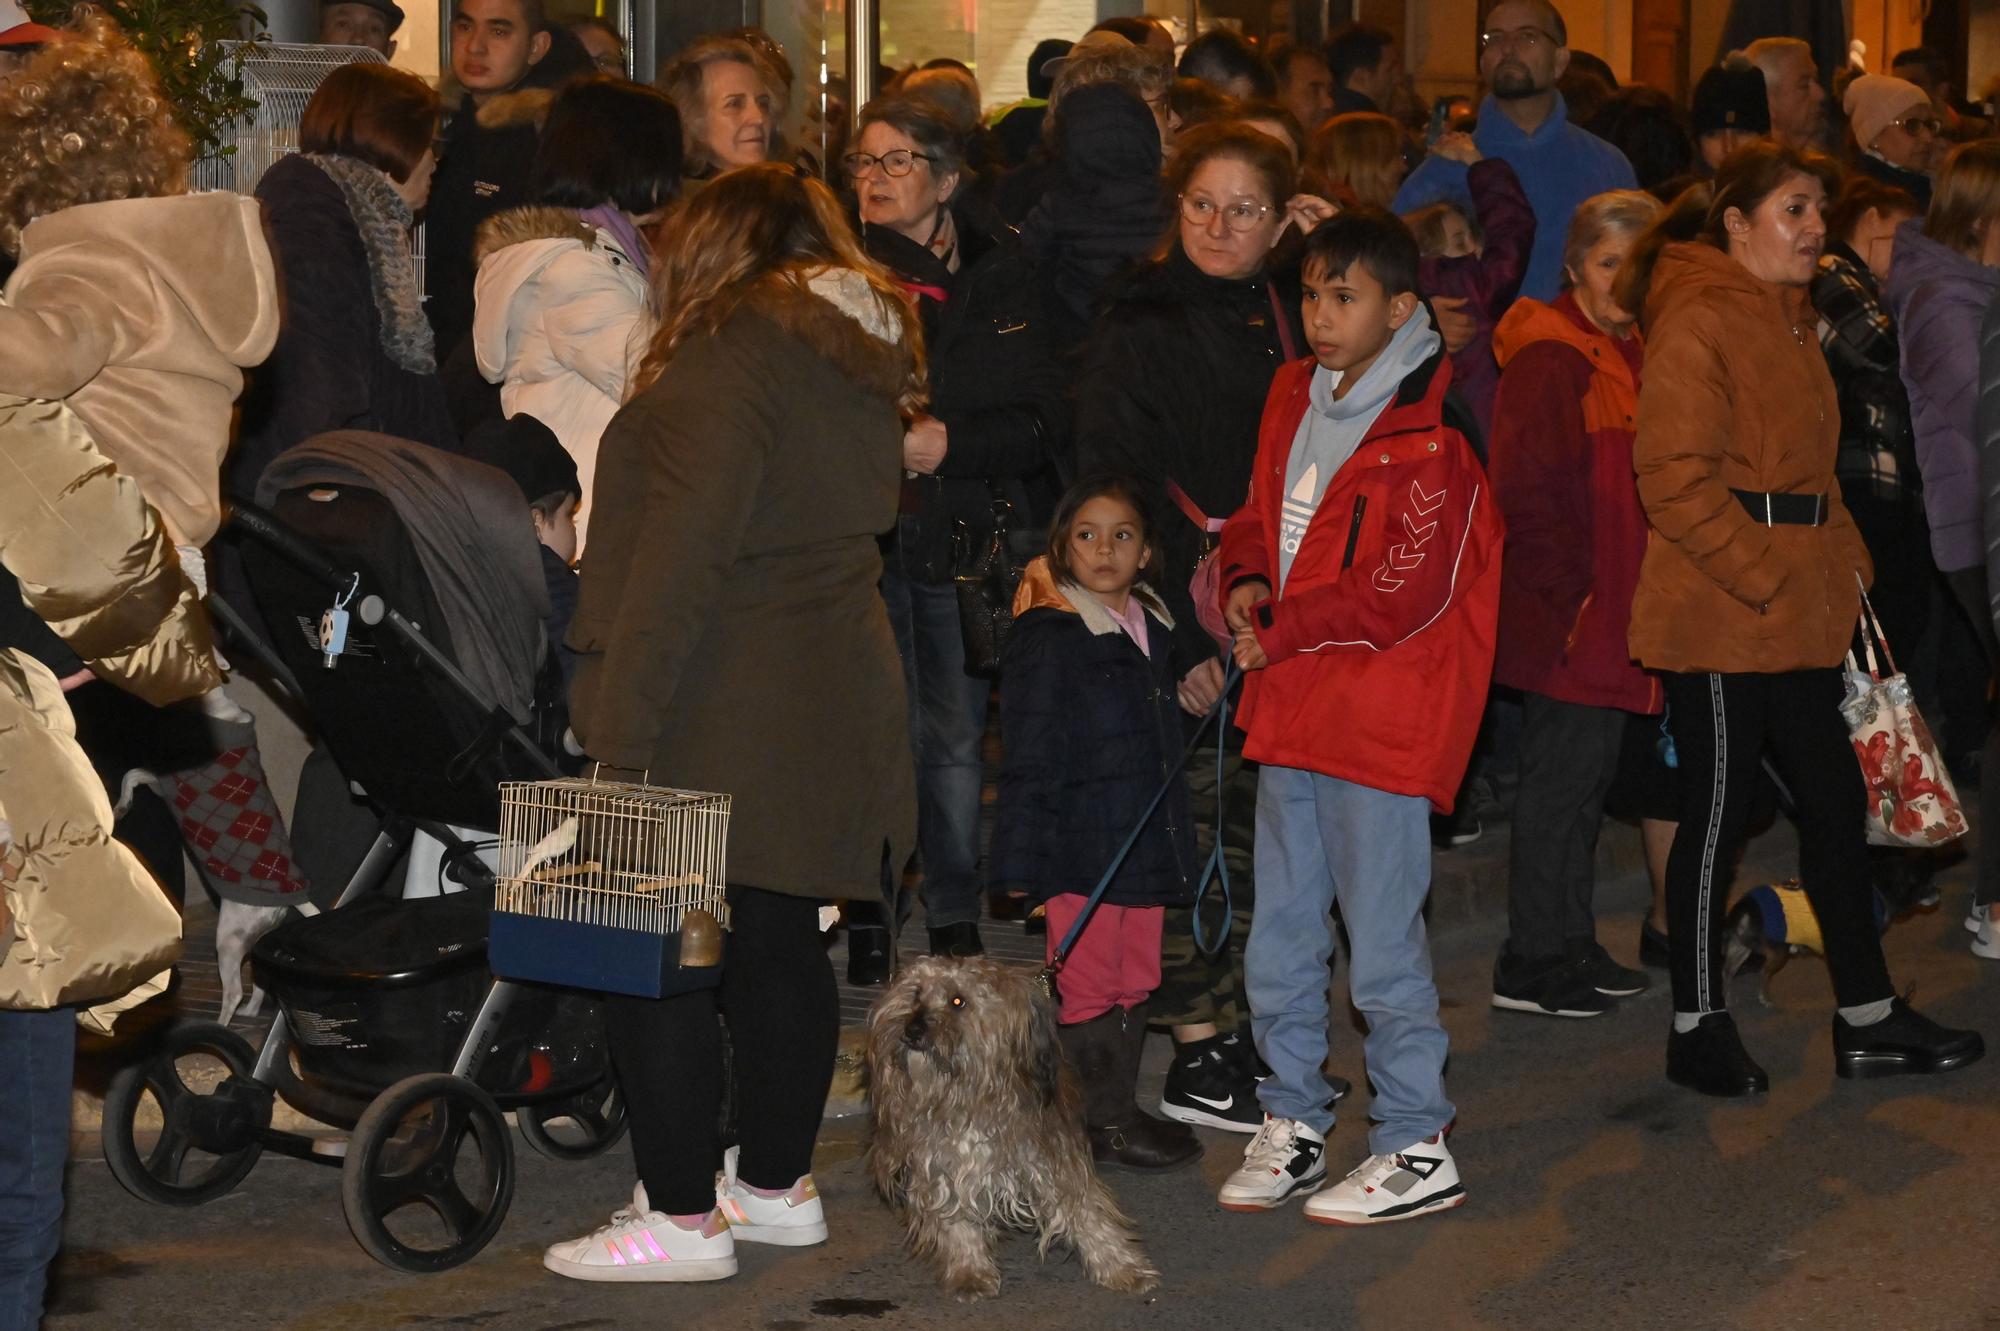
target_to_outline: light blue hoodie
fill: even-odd
[[[1316,366],[1309,385],[1310,406],[1301,419],[1286,464],[1284,498],[1279,519],[1278,568],[1280,593],[1299,547],[1333,477],[1351,457],[1406,378],[1439,350],[1442,340],[1432,328],[1427,310],[1421,304],[1357,382],[1340,399],[1333,396],[1343,373]]]

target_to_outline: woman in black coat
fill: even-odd
[[[1074,421],[1079,467],[1137,476],[1149,489],[1149,501],[1166,516],[1156,547],[1160,560],[1149,576],[1172,614],[1179,701],[1192,713],[1206,712],[1221,690],[1225,674],[1217,643],[1200,625],[1188,584],[1215,530],[1247,497],[1265,399],[1276,369],[1306,353],[1295,287],[1272,282],[1272,249],[1293,222],[1303,231],[1333,210],[1321,201],[1294,195],[1294,164],[1285,145],[1240,123],[1220,122],[1183,133],[1168,173],[1167,190],[1177,207],[1176,223],[1159,257],[1115,287],[1086,350]],[[1254,1092],[1240,963],[1251,889],[1247,821],[1255,802],[1255,773],[1231,755],[1225,781],[1229,810],[1245,824],[1227,837],[1237,917],[1232,951],[1212,960],[1191,945],[1192,924],[1185,913],[1169,912],[1164,929],[1168,950],[1152,1019],[1173,1026],[1177,1044],[1162,1111],[1181,1121],[1250,1134],[1263,1120]],[[1215,835],[1217,754],[1198,752],[1189,766],[1204,853]]]
[[[280,282],[284,321],[274,353],[253,376],[238,444],[227,465],[226,488],[247,497],[272,458],[315,434],[338,429],[364,429],[446,448],[456,446],[410,250],[409,226],[428,198],[439,109],[438,95],[414,75],[380,64],[352,64],[337,69],[315,92],[301,120],[301,153],[284,158],[261,176],[257,189]]]
[[[1039,524],[1053,504],[1052,468],[1065,416],[1061,375],[1050,349],[1040,283],[1033,265],[1006,228],[985,222],[971,204],[955,206],[966,174],[961,131],[941,108],[924,98],[889,96],[862,109],[859,138],[844,161],[857,199],[865,248],[917,298],[929,351],[929,411],[907,424],[901,516],[885,560],[883,587],[908,679],[919,794],[919,832],[931,950],[936,955],[978,955],[981,753],[990,689],[988,679],[968,672],[953,575],[954,540],[962,534],[971,544],[994,529],[998,509],[1015,530]],[[866,983],[886,975],[887,933],[862,928],[849,939],[854,979]]]

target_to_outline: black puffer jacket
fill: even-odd
[[[1170,218],[1161,181],[1162,158],[1158,126],[1149,107],[1137,96],[1118,84],[1090,85],[1066,95],[1058,115],[1052,179],[1022,227],[1023,240],[1040,261],[1055,294],[1051,312],[1059,319],[1058,347],[1075,347],[1089,328],[1112,280],[1141,264],[1154,247]]]
[[[1078,386],[1074,430],[1079,471],[1116,470],[1147,481],[1160,531],[1160,562],[1147,574],[1176,620],[1177,657],[1183,673],[1217,654],[1214,642],[1199,625],[1186,585],[1205,548],[1205,536],[1169,499],[1166,483],[1173,480],[1210,519],[1224,519],[1247,499],[1263,407],[1275,372],[1285,357],[1278,319],[1285,319],[1294,348],[1304,349],[1298,299],[1282,277],[1276,300],[1266,280],[1231,281],[1202,274],[1177,246],[1167,258],[1136,273],[1117,290],[1091,338]]]
[[[550,49],[511,92],[491,97],[481,109],[465,94],[451,111],[444,131],[445,145],[434,176],[426,219],[425,277],[428,299],[426,310],[435,331],[438,361],[445,364],[469,332],[473,315],[473,238],[479,224],[492,214],[526,204],[538,140],[538,115],[546,107],[547,93],[573,78],[595,71],[588,53],[566,28],[552,28]]]
[[[929,358],[930,412],[947,426],[947,453],[936,474],[905,477],[899,533],[904,568],[915,579],[936,583],[950,580],[953,532],[960,521],[978,531],[992,528],[995,494],[1012,504],[1016,527],[1046,526],[1057,493],[1056,462],[1062,455],[1067,413],[1063,377],[1052,348],[1043,287],[1033,262],[1007,227],[984,224],[967,209],[954,209],[961,263],[955,274],[930,249],[886,227],[863,226],[866,249],[918,297]]]
[[[1852,169],[1881,183],[1908,191],[1916,198],[1920,212],[1927,212],[1931,202],[1934,185],[1933,177],[1926,173],[1899,167],[1873,154],[1863,152],[1855,155],[1851,162]]]
[[[1038,563],[1028,574],[1045,592],[1014,624],[1004,648],[1000,688],[1003,752],[988,870],[992,886],[1038,898],[1091,891],[1180,754],[1182,730],[1167,632],[1160,620],[1148,615],[1149,651],[1143,655],[1100,604],[1088,604],[1081,614],[1057,594]],[[1178,905],[1189,900],[1196,868],[1186,783],[1175,781],[1104,898],[1116,906]]]
[[[225,489],[244,498],[254,493],[258,477],[274,457],[310,437],[330,430],[359,429],[408,439],[453,451],[457,445],[440,377],[406,370],[382,348],[382,320],[373,292],[370,259],[346,198],[331,176],[301,155],[283,158],[262,176],[256,189],[279,279],[283,316],[278,342],[268,360],[251,374],[238,441],[225,467]]]

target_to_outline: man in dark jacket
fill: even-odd
[[[451,21],[452,76],[465,92],[449,115],[426,220],[426,312],[434,330],[438,360],[444,363],[470,331],[473,309],[472,238],[479,223],[497,212],[526,203],[537,132],[533,101],[512,96],[528,89],[551,89],[594,68],[587,52],[568,30],[547,26],[540,0],[456,0]]]
[[[1401,74],[1393,36],[1383,29],[1359,23],[1350,23],[1333,34],[1326,45],[1326,62],[1333,79],[1332,101],[1334,114],[1357,112],[1378,112]]]

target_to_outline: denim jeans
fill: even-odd
[[[922,890],[929,927],[978,922],[981,912],[980,850],[981,752],[990,698],[990,681],[967,674],[955,587],[908,580],[893,548],[886,558],[881,587],[906,674],[918,794],[918,838],[923,870]]]
[[[40,1325],[47,1271],[60,1246],[63,1205],[63,1178],[69,1143],[76,1019],[72,1010],[0,1011],[0,1087],[6,1087],[0,1107],[7,1128],[0,1132],[0,1331],[33,1331]]]
[[[1246,955],[1247,985],[1255,1043],[1274,1073],[1258,1086],[1265,1111],[1327,1133],[1334,1126],[1331,1092],[1321,1069],[1329,1050],[1329,964],[1334,948],[1333,905],[1337,899],[1349,937],[1350,998],[1367,1023],[1364,1056],[1374,1090],[1370,1154],[1397,1152],[1447,1127],[1455,1113],[1442,1084],[1448,1037],[1441,1025],[1422,908],[1430,886],[1429,804],[1424,798],[1392,794],[1318,773],[1267,765],[1260,770],[1256,835],[1257,895]]]

